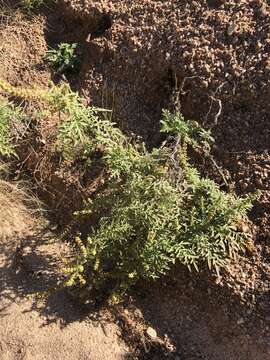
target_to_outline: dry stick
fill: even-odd
[[[219,86],[218,86],[213,95],[210,95],[211,101],[209,109],[206,115],[206,117],[205,122],[206,122],[211,111],[213,106],[213,102],[215,101],[218,103],[219,107],[218,111],[214,118],[214,125],[217,125],[218,119],[220,116],[222,112],[222,104],[221,100],[216,98],[216,94],[222,89],[222,87],[228,82],[226,81]],[[187,92],[188,91],[185,92],[183,91],[186,81],[192,79],[198,78],[202,80],[206,79],[205,78],[201,76],[193,75],[195,76],[184,77],[184,78],[181,83],[181,85],[178,91],[176,91],[177,96],[176,100],[177,106],[179,109],[180,107],[179,94],[185,95]],[[175,73],[176,90],[177,90],[177,77]]]
[[[181,95],[185,95],[188,91],[184,91],[184,87],[186,83],[187,80],[189,80],[193,79],[198,78],[202,80],[205,78],[197,75],[192,76],[184,77],[181,83],[181,85],[178,89],[178,80],[176,74],[174,74],[175,76],[175,93],[176,95],[174,103],[175,106],[177,111],[180,111],[181,109],[181,103],[179,98],[181,93]]]
[[[218,112],[217,113],[214,118],[214,125],[216,126],[218,122],[218,119],[221,114],[222,110],[222,103],[220,99],[217,99],[212,96],[210,96],[211,100],[213,101],[217,101],[217,102],[219,106]]]
[[[211,101],[209,110],[206,116],[206,121],[212,109],[213,103],[215,101],[217,101],[219,106],[218,112],[215,116],[214,120],[214,125],[217,125],[218,119],[220,116],[222,112],[222,104],[221,100],[215,97],[218,91],[220,91],[222,88],[227,82],[223,82],[215,91],[213,96],[212,94],[210,97],[212,101]],[[197,78],[201,79],[205,79],[203,77],[199,76],[192,76],[188,77],[185,77],[182,82],[180,89],[175,93],[177,94],[176,103],[177,108],[180,109],[179,93],[184,94],[186,94],[187,93],[183,91],[186,80]],[[213,157],[209,154],[208,156],[211,161],[221,176],[226,186],[229,187],[229,185],[225,176],[216,162]],[[176,146],[180,145],[179,144],[179,140],[180,139],[176,140]],[[176,88],[177,90],[177,78],[175,74]],[[175,160],[174,158],[175,152],[174,152],[171,157],[174,161]]]
[[[215,90],[214,94],[209,96],[211,99],[211,101],[209,109],[207,114],[206,115],[205,122],[206,122],[211,111],[213,106],[213,102],[215,101],[218,103],[219,107],[218,111],[215,116],[214,119],[214,124],[212,127],[217,125],[218,121],[219,118],[222,112],[222,104],[221,100],[215,97],[218,92],[219,91],[220,91],[227,82],[228,81],[224,82]],[[226,186],[229,187],[229,185],[226,178],[224,174],[214,159],[209,153],[208,156],[208,157],[211,161],[213,165],[214,165],[218,172],[221,176]]]
[[[174,171],[178,172],[177,173],[176,180],[179,181],[182,175],[182,173],[181,169],[179,165],[179,150],[181,139],[180,135],[177,135],[175,138],[175,143],[172,149],[172,152],[169,158],[173,166]]]
[[[202,80],[206,79],[205,78],[201,76],[195,75],[194,76],[184,77],[184,79],[182,81],[180,89],[181,94],[185,95],[187,92],[188,91],[184,92],[183,93],[183,89],[186,82],[186,80],[195,79],[193,78],[198,78]],[[176,74],[175,77],[176,79]]]
[[[228,81],[224,81],[220,86],[218,86],[213,95],[210,95],[211,101],[210,106],[205,118],[205,122],[207,122],[208,118],[209,115],[211,111],[213,106],[213,102],[215,101],[218,103],[219,107],[218,111],[214,118],[214,124],[212,127],[217,125],[218,121],[219,116],[220,117],[222,110],[222,103],[220,99],[216,98],[216,94],[220,91],[227,82]]]
[[[214,159],[212,155],[209,154],[208,157],[211,161],[217,170],[218,172],[221,176],[224,182],[224,183],[227,187],[228,189],[229,187],[229,185],[225,176],[221,169],[218,165]]]

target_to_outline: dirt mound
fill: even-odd
[[[6,24],[0,24],[0,55],[1,61],[0,78],[10,81],[14,85],[34,86],[33,84],[46,86],[48,83],[50,73],[45,68],[42,64],[44,54],[47,49],[47,45],[44,36],[44,19],[40,16],[34,17],[33,19],[29,18],[18,11],[10,10],[6,18]]]

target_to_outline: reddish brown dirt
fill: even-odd
[[[81,0],[66,0],[70,15],[65,24],[65,38],[72,32],[72,19],[76,18],[84,24],[80,40],[87,35],[87,29],[91,34],[88,46],[88,53],[83,70],[84,79],[83,88],[97,101],[108,92],[115,93],[114,107],[118,118],[127,123],[128,127],[149,138],[153,138],[153,123],[156,122],[157,130],[161,107],[168,105],[168,96],[176,79],[182,90],[181,96],[183,109],[187,114],[197,118],[207,124],[213,125],[218,109],[218,100],[222,101],[223,110],[222,114],[236,106],[251,109],[256,113],[258,109],[267,112],[269,89],[269,75],[270,71],[268,54],[270,45],[269,30],[270,13],[268,1],[259,0],[201,1],[156,1],[150,0],[136,1],[126,0],[122,1],[114,0],[95,1]],[[100,20],[100,27],[96,26],[96,22],[105,15],[111,19],[111,26],[108,30]]]
[[[18,11],[11,10],[8,14],[5,26],[0,24],[0,54],[1,60],[0,77],[16,85],[33,86],[34,84],[42,86],[47,86],[50,78],[50,72],[43,66],[43,56],[48,48],[44,36],[44,31],[45,21],[44,17],[38,16],[28,19]]]
[[[167,345],[175,355],[171,359],[177,359],[177,354],[180,359],[195,360],[200,359],[227,360],[254,359],[259,360],[268,359],[270,355],[269,338],[269,327],[254,309],[241,305],[238,297],[233,297],[231,293],[213,284],[213,280],[205,281],[191,277],[184,271],[180,275],[178,270],[177,281],[165,280],[146,291],[135,302],[136,307],[135,313],[139,309],[145,320],[150,322],[151,326],[157,330],[159,336],[167,341]],[[166,359],[158,352],[158,348],[153,348],[151,355],[147,359]],[[130,314],[134,313],[134,308],[130,304]]]
[[[159,122],[162,107],[173,106],[172,93],[178,87],[183,112],[212,128],[216,141],[214,154],[226,177],[230,190],[243,194],[256,188],[264,191],[251,216],[254,223],[254,248],[232,264],[220,279],[205,279],[205,275],[188,275],[185,271],[177,276],[175,282],[164,280],[155,286],[143,284],[138,295],[116,314],[116,320],[123,329],[122,337],[134,350],[127,359],[157,359],[264,360],[269,359],[270,330],[269,323],[270,310],[269,303],[270,279],[269,247],[270,213],[269,175],[270,171],[269,100],[269,1],[150,1],[104,1],[71,2],[68,6],[56,10],[46,9],[43,14],[26,19],[20,13],[0,30],[0,51],[1,61],[0,76],[16,85],[46,84],[52,75],[42,60],[48,44],[60,41],[79,41],[82,49],[82,67],[79,75],[69,77],[71,86],[80,91],[92,103],[113,108],[115,118],[124,130],[143,136],[151,145],[160,143]],[[101,333],[76,322],[65,333],[55,324],[48,330],[38,328],[44,323],[35,312],[27,318],[23,311],[32,307],[31,301],[20,307],[9,303],[13,310],[4,318],[1,334],[19,317],[22,325],[10,335],[3,334],[1,346],[8,359],[32,358],[50,348],[50,358],[75,358],[88,359],[87,350],[99,359],[103,348]],[[48,118],[35,129],[33,138],[24,143],[21,166],[25,166],[47,194],[46,198],[62,219],[79,204],[87,194],[80,181],[80,163],[68,168],[66,164],[59,166],[51,154],[50,139],[53,135],[54,123]],[[4,256],[2,270],[11,279],[12,297],[25,281],[24,277],[15,278]],[[145,321],[157,330],[160,339],[151,345],[144,339]],[[203,172],[222,184],[223,180],[212,166],[205,164]],[[104,349],[104,358],[115,342],[115,327]],[[28,345],[34,333],[39,335],[33,339],[33,352],[19,355],[19,348],[32,349]],[[85,339],[76,348],[78,333]],[[115,351],[122,356],[124,345]],[[55,311],[53,317],[60,319],[62,315]],[[87,345],[89,336],[93,336],[93,343]],[[216,117],[219,112],[219,103],[222,107],[220,116]],[[73,307],[69,313],[77,312]]]

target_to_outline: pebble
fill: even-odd
[[[237,322],[238,326],[239,325],[245,324],[243,323],[245,322],[243,318],[239,318]]]
[[[146,331],[147,335],[151,338],[153,339],[157,338],[157,334],[156,330],[151,327],[148,327]]]

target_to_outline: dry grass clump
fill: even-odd
[[[0,181],[0,241],[2,241],[13,236],[21,235],[28,229],[32,221],[33,210],[31,209],[33,206],[34,200],[30,194],[24,189],[23,185],[19,182],[15,183],[2,179]],[[1,165],[0,166],[0,170],[2,170]]]

